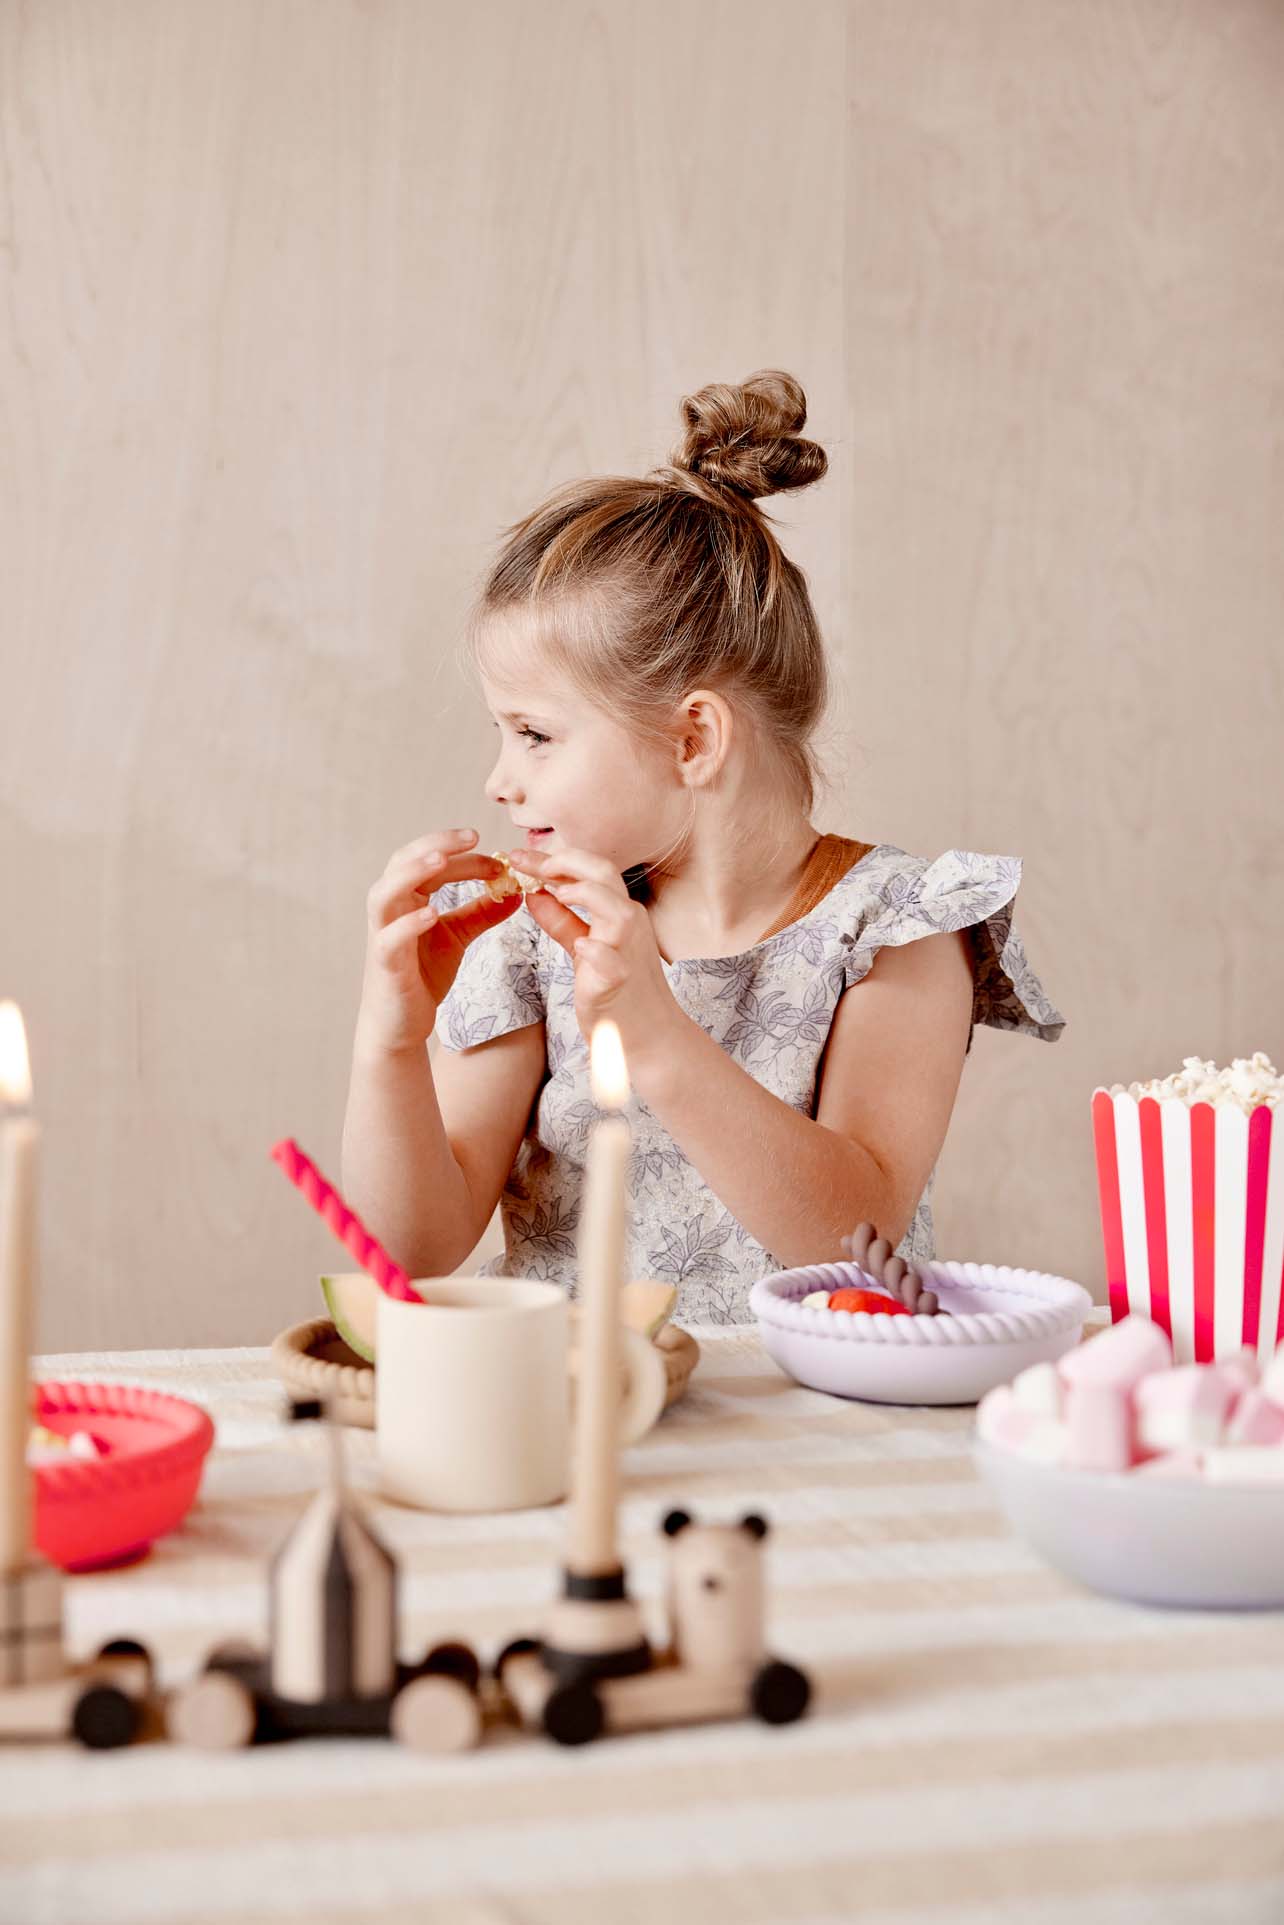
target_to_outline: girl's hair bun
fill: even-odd
[[[823,447],[799,436],[806,420],[806,398],[800,383],[786,371],[761,369],[737,385],[716,383],[682,399],[681,410],[686,432],[669,459],[672,470],[701,477],[750,501],[779,492],[808,486],[824,477],[828,464]]]

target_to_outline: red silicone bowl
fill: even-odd
[[[134,1561],[146,1553],[157,1538],[177,1527],[196,1498],[205,1458],[214,1440],[214,1425],[206,1410],[184,1399],[137,1386],[48,1381],[35,1386],[35,1421],[63,1435],[85,1428],[108,1449],[104,1456],[35,1466],[35,1547],[50,1561],[69,1571],[84,1571]]]

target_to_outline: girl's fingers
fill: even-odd
[[[433,853],[449,854],[466,852],[474,846],[477,840],[477,831],[471,827],[433,832],[413,840],[393,853],[385,869],[385,875],[396,866],[419,859]]]
[[[412,950],[419,939],[438,923],[453,930],[466,944],[514,913],[521,902],[518,896],[497,901],[483,895],[463,905],[443,912],[431,903],[419,903],[380,930],[374,941],[375,953],[386,966],[402,959],[403,953]]]
[[[586,966],[607,989],[617,988],[623,980],[623,973],[619,966],[618,953],[607,945],[589,938],[583,938],[574,943],[573,954],[577,966]]]
[[[585,908],[592,912],[592,925],[596,939],[615,944],[621,940],[625,932],[625,919],[621,912],[622,907],[627,908],[627,899],[622,899],[602,884],[580,880],[562,884],[545,884],[547,893],[568,908]]]
[[[525,908],[540,927],[568,952],[572,950],[574,942],[588,935],[589,926],[545,890],[525,897]]]
[[[573,848],[549,853],[528,850],[510,850],[507,855],[515,867],[526,869],[528,873],[550,883],[559,880],[573,880],[596,881],[608,887],[614,884],[618,890],[626,894],[622,879],[611,864],[602,858]]]
[[[429,904],[415,909],[382,928],[375,939],[373,947],[376,958],[386,968],[391,968],[402,962],[407,954],[439,919],[438,913],[433,905]]]
[[[392,865],[373,886],[368,895],[368,915],[372,930],[384,927],[401,915],[421,906],[424,894],[439,889],[446,881],[490,880],[502,873],[502,865],[493,856],[467,853],[455,855],[437,849]]]

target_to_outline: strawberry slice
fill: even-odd
[[[906,1306],[899,1301],[879,1292],[855,1287],[843,1287],[831,1293],[828,1302],[828,1309],[875,1314],[904,1315],[911,1314]]]

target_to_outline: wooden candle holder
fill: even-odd
[[[175,1695],[168,1712],[169,1735],[181,1743],[208,1749],[229,1749],[263,1741],[310,1735],[391,1735],[414,1749],[441,1752],[469,1749],[481,1738],[480,1667],[470,1647],[454,1641],[435,1646],[418,1665],[405,1665],[396,1658],[398,1569],[395,1560],[370,1527],[343,1482],[339,1425],[327,1423],[331,1449],[329,1480],[313,1499],[271,1563],[271,1649],[263,1655],[244,1642],[226,1643],[211,1651],[202,1674]],[[295,1421],[322,1418],[320,1399],[292,1403],[290,1414]]]

